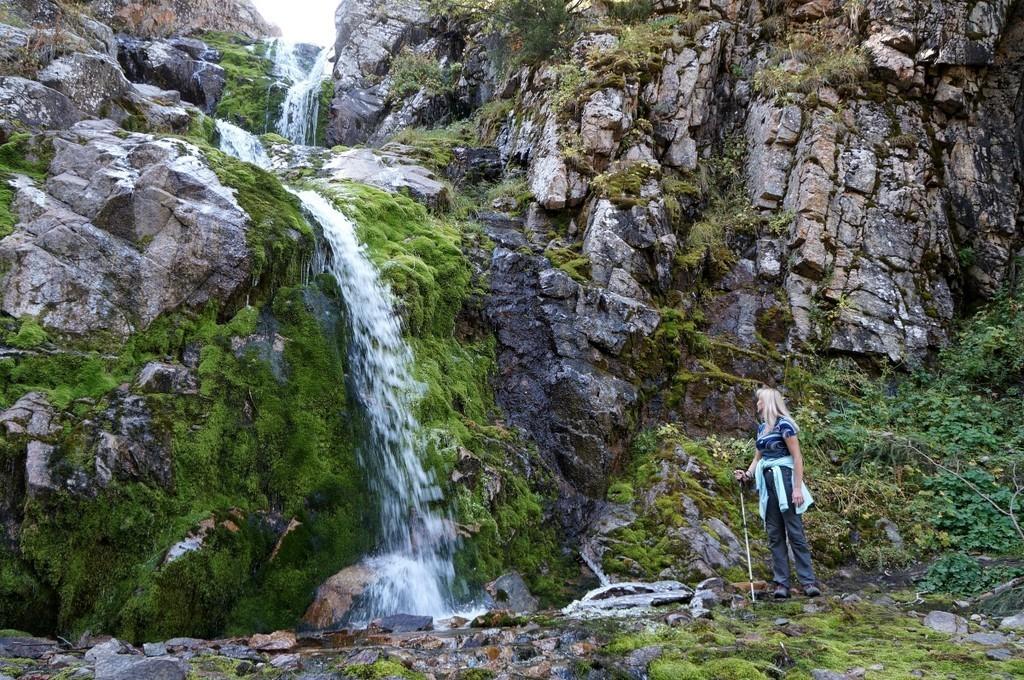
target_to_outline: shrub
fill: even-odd
[[[930,566],[925,576],[917,585],[923,592],[942,592],[957,595],[970,595],[979,593],[1016,577],[1024,572],[1024,568],[1007,566],[983,567],[977,559],[962,552],[944,554]]]
[[[453,92],[461,71],[461,65],[457,63],[443,66],[436,58],[429,54],[419,53],[407,47],[401,50],[392,60],[389,72],[392,82],[389,97],[394,98],[406,98],[424,89],[428,95],[440,95]]]
[[[791,93],[811,93],[825,86],[835,87],[852,85],[863,79],[868,74],[868,60],[860,46],[848,46],[818,34],[807,34],[801,33],[791,37],[786,45],[775,49],[768,66],[755,73],[753,83],[756,90],[769,97],[777,97]]]

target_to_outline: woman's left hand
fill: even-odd
[[[801,490],[795,488],[792,493],[792,503],[794,507],[798,507],[802,505],[804,501],[804,497]]]

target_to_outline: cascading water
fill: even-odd
[[[376,579],[363,594],[350,617],[351,623],[364,623],[378,616],[401,613],[437,616],[454,611],[451,589],[455,574],[452,558],[456,541],[451,520],[430,506],[443,498],[438,487],[417,453],[418,424],[411,408],[419,386],[410,373],[412,354],[403,337],[390,293],[356,237],[353,223],[317,192],[308,190],[296,192],[308,215],[320,225],[333,255],[328,267],[341,289],[351,326],[350,357],[350,381],[366,416],[369,433],[359,453],[380,507],[380,548],[365,561]]]
[[[303,66],[301,55],[302,44],[278,41],[275,51],[275,71],[279,77],[291,82],[282,106],[281,115],[276,125],[278,133],[296,144],[312,145],[316,143],[316,132],[322,84],[326,65],[331,51],[329,47],[321,48],[308,68]]]
[[[379,542],[376,552],[364,560],[375,580],[359,598],[348,618],[351,625],[365,624],[375,618],[397,613],[442,616],[455,611],[452,589],[455,576],[453,558],[457,540],[451,519],[431,506],[442,500],[440,489],[418,454],[419,425],[411,407],[420,387],[411,374],[412,354],[402,335],[400,320],[394,309],[392,296],[357,238],[353,223],[320,194],[311,190],[290,191],[298,197],[308,217],[320,225],[331,254],[315,260],[336,279],[348,313],[351,337],[349,345],[349,381],[367,421],[367,435],[358,453],[379,507]],[[265,168],[271,162],[257,137],[225,121],[217,121],[221,151]]]
[[[266,169],[271,168],[271,161],[260,140],[247,131],[226,121],[217,119],[216,128],[218,132],[220,150],[239,159]]]

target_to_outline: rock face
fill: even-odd
[[[487,100],[494,88],[494,67],[477,53],[463,53],[461,41],[437,40],[435,36],[445,34],[443,20],[429,16],[427,3],[420,0],[400,0],[396,2],[378,2],[374,0],[342,0],[336,10],[335,19],[337,30],[334,73],[335,91],[327,137],[328,145],[338,144],[381,143],[396,132],[407,127],[432,124],[450,120]],[[459,64],[458,78],[446,92],[434,92],[424,88],[410,94],[392,92],[394,80],[388,72],[393,60],[401,49],[435,62],[442,71]]]
[[[146,83],[167,90],[177,90],[183,99],[196,105],[206,113],[213,111],[225,86],[225,70],[214,63],[220,56],[199,40],[190,39],[160,40],[146,41],[128,37],[119,40],[118,58],[127,78],[134,82]]]
[[[0,129],[6,135],[19,130],[40,131],[50,129],[65,129],[82,119],[83,115],[69,97],[36,81],[14,76],[0,77]]]
[[[144,2],[136,0],[96,0],[89,4],[97,17],[133,35],[148,37],[162,37],[178,34],[187,34],[205,31],[220,31],[240,33],[252,39],[280,35],[279,29],[266,21],[249,0],[162,0],[158,3]]]
[[[212,299],[229,300],[246,284],[251,259],[245,239],[249,218],[203,160],[199,150],[185,143],[139,134],[115,134],[116,127],[110,122],[83,122],[51,139],[55,153],[45,185],[38,188],[23,180],[18,186],[15,208],[20,219],[15,232],[0,242],[0,260],[4,265],[2,310],[10,315],[35,315],[48,327],[74,336],[100,330],[123,336],[144,327],[163,312],[183,306],[199,306]]]

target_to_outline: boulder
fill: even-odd
[[[0,413],[0,423],[7,435],[24,435],[43,438],[49,437],[57,433],[60,428],[57,422],[56,414],[45,394],[38,392],[29,392],[22,396],[11,406]]]
[[[295,633],[291,631],[282,630],[267,634],[258,634],[254,635],[250,638],[248,643],[251,648],[259,651],[272,652],[286,651],[294,648],[297,644]]]
[[[179,91],[183,99],[194,104],[206,113],[213,111],[223,91],[226,80],[226,74],[223,68],[200,57],[205,56],[215,56],[203,42],[192,39],[176,39],[172,41],[157,40],[149,41],[132,38],[122,38],[119,42],[118,58],[128,79],[137,83],[145,83],[167,90]]]
[[[109,117],[121,123],[128,115],[122,104],[122,100],[131,89],[131,85],[116,62],[106,55],[97,53],[75,53],[54,59],[38,75],[38,80],[43,84],[66,95],[80,111],[91,117]]]
[[[111,655],[116,655],[131,654],[133,651],[131,646],[115,638],[111,638],[94,645],[84,653],[84,660],[91,662],[95,662],[104,657]]]
[[[501,607],[509,609],[515,613],[527,613],[536,611],[539,605],[538,599],[531,594],[527,585],[520,574],[516,572],[510,572],[485,585],[485,589],[496,601]]]
[[[185,366],[160,362],[150,362],[144,366],[136,379],[136,387],[141,391],[147,393],[182,394],[195,394],[198,390],[198,381],[190,369]]]
[[[415,163],[403,152],[410,151],[399,145],[392,144],[381,150],[362,148],[349,149],[331,156],[322,166],[321,176],[334,180],[345,180],[363,183],[394,193],[407,192],[411,197],[432,209],[439,210],[446,208],[451,200],[448,189],[429,169]]]
[[[372,629],[388,633],[402,633],[432,630],[433,626],[433,618],[429,616],[420,616],[405,614],[397,614],[376,619],[371,622],[370,627]]]
[[[53,640],[35,637],[0,637],[0,658],[33,659],[38,659],[49,653],[58,650],[58,643]]]
[[[0,308],[10,316],[35,315],[45,327],[74,337],[101,330],[122,338],[144,327],[161,314],[182,307],[200,307],[211,301],[230,301],[250,284],[251,258],[246,238],[250,219],[235,200],[232,190],[222,185],[197,148],[182,141],[120,131],[109,121],[85,121],[53,138],[54,154],[44,191],[27,182],[19,182],[14,207],[20,221],[13,234],[0,241]]]
[[[1003,630],[1020,631],[1024,631],[1024,612],[1019,613],[1011,616],[1005,617],[1000,621],[999,628]]]
[[[1,76],[0,81],[0,132],[7,135],[13,132],[27,130],[34,131],[68,128],[83,118],[83,114],[68,96],[36,81],[14,76]]]
[[[354,600],[366,590],[376,579],[377,575],[364,564],[357,564],[346,568],[331,577],[318,588],[311,604],[303,615],[303,625],[316,630],[327,629],[342,622],[350,610]]]
[[[967,634],[968,626],[966,619],[951,613],[942,611],[935,610],[927,614],[923,621],[923,625],[939,632],[951,634]]]
[[[472,184],[497,181],[501,178],[503,167],[498,149],[491,147],[459,147],[452,148],[453,161],[446,169],[447,177],[457,184]]]
[[[189,665],[186,661],[169,656],[161,657],[154,657],[119,655],[103,655],[96,661],[95,672],[95,680],[185,680],[188,674]]]
[[[147,481],[169,489],[172,483],[170,433],[156,425],[144,398],[130,393],[125,388],[118,388],[110,398],[110,405],[96,420],[94,428],[94,460],[96,479],[101,486],[106,486],[114,479],[137,481]]]

